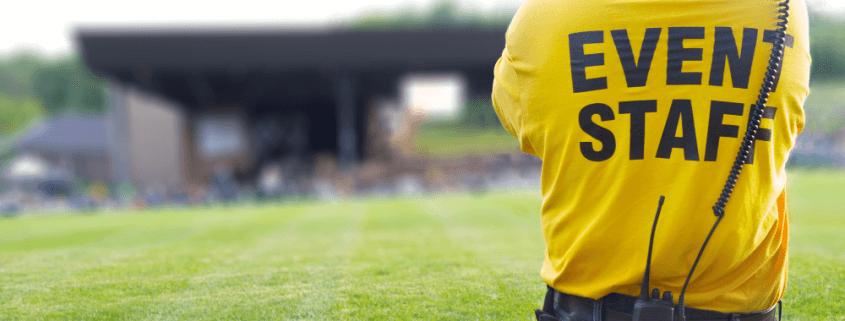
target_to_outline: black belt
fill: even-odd
[[[548,287],[546,298],[543,311],[551,312],[550,303],[555,311],[554,316],[563,321],[567,320],[572,321],[590,320],[599,321],[631,321],[634,304],[637,300],[637,297],[616,293],[612,293],[600,299],[596,300],[563,293]],[[748,313],[729,313],[685,307],[685,313],[687,321],[719,321],[723,320],[740,321],[777,321],[780,317],[775,312],[777,305],[764,311]]]

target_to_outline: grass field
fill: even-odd
[[[80,216],[25,217],[0,220],[0,320],[61,319],[65,320],[298,319],[397,319],[456,319],[531,320],[533,309],[540,307],[544,288],[538,274],[544,248],[540,234],[538,214],[540,200],[536,192],[516,194],[458,195],[408,199],[353,200],[331,204],[308,204],[152,211]],[[845,172],[791,172],[791,250],[790,285],[785,304],[788,320],[841,320],[845,312],[845,184]]]
[[[459,126],[451,123],[429,123],[421,125],[415,141],[417,155],[434,158],[446,158],[472,154],[486,154],[500,152],[507,152],[512,153],[519,150],[518,141],[500,126],[488,128],[476,128]]]

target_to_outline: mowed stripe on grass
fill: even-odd
[[[786,295],[783,300],[785,309],[784,314],[791,320],[845,320],[845,172],[841,171],[821,170],[817,171],[792,171],[788,177],[787,197],[790,216],[789,281]]]
[[[491,204],[494,196],[448,196],[439,198],[353,201],[331,204],[305,204],[269,207],[194,209],[86,216],[29,217],[0,221],[0,319],[326,319],[331,318],[374,319],[391,318],[506,319],[531,315],[522,310],[505,308],[540,302],[533,288],[542,289],[536,272],[544,249],[535,217]],[[522,208],[539,208],[539,197],[516,197],[513,202],[531,204]],[[519,248],[484,243],[520,238]],[[466,219],[486,222],[471,229],[472,222],[457,222]],[[464,207],[475,209],[462,215]],[[490,252],[495,246],[504,251]],[[517,262],[515,267],[502,262]]]
[[[538,276],[544,248],[539,225],[540,198],[537,192],[510,194],[431,196],[418,199],[351,200],[332,204],[302,204],[251,207],[199,208],[85,216],[27,217],[0,221],[0,319],[149,320],[220,319],[458,319],[531,320],[533,310],[541,305],[544,286]],[[792,320],[835,320],[844,315],[845,225],[843,219],[845,174],[838,172],[792,172],[790,176],[791,244],[790,285],[785,301],[785,316]]]

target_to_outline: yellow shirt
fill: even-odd
[[[519,140],[522,151],[542,158],[542,228],[547,248],[541,279],[561,292],[597,299],[612,292],[637,295],[645,266],[650,231],[660,194],[666,196],[655,238],[650,285],[678,295],[698,251],[716,218],[711,209],[722,189],[745,132],[745,125],[765,74],[777,20],[777,1],[749,0],[528,0],[518,11],[507,32],[505,50],[495,69],[492,99],[503,126]],[[785,202],[785,163],[805,120],[802,106],[808,93],[810,63],[807,9],[803,0],[792,1],[783,69],[774,93],[767,104],[753,154],[753,164],[745,165],[724,217],[704,253],[687,290],[686,306],[728,312],[752,312],[772,307],[783,295],[786,287],[788,218]]]

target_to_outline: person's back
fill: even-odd
[[[655,236],[651,273],[651,287],[679,293],[704,239],[716,219],[711,208],[721,192],[740,145],[768,64],[777,27],[778,1],[705,0],[528,0],[515,16],[506,35],[507,46],[496,68],[492,99],[503,126],[519,139],[522,150],[542,158],[542,227],[548,251],[540,276],[557,291],[596,300],[610,293],[639,294],[649,238],[659,195],[667,196]],[[768,102],[749,162],[745,165],[723,219],[702,256],[686,294],[686,306],[732,313],[760,311],[772,307],[784,294],[786,282],[788,216],[785,203],[786,161],[805,120],[802,107],[808,92],[810,61],[806,4],[792,0],[782,73]]]

